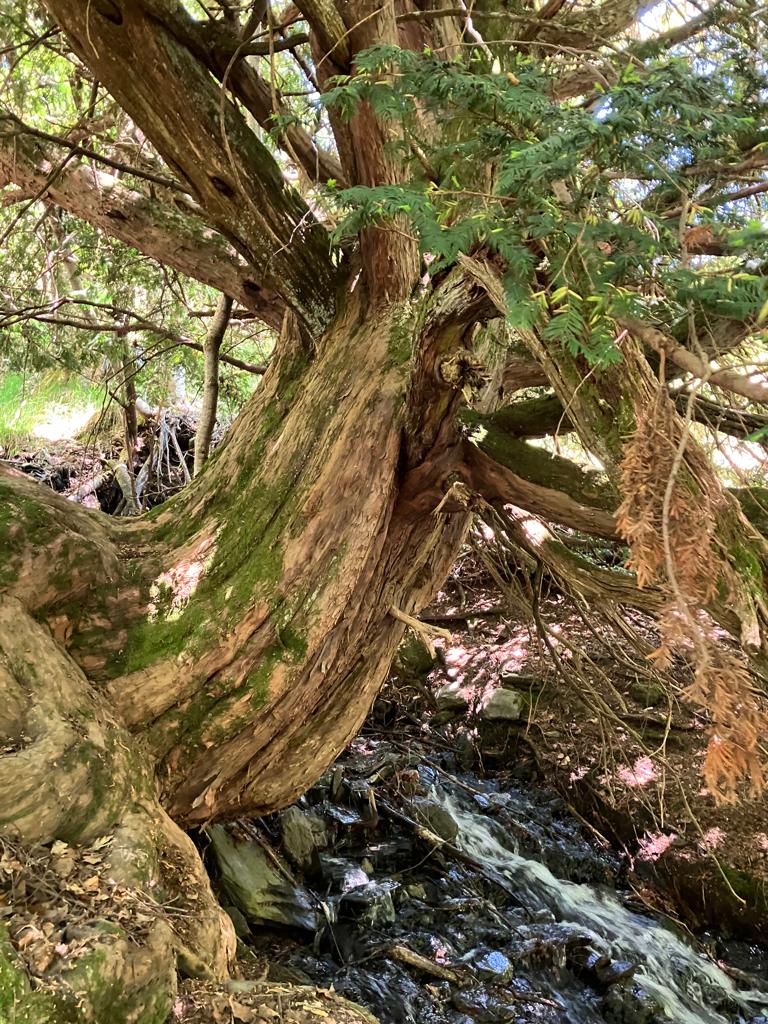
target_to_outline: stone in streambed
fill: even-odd
[[[292,885],[269,858],[258,842],[235,840],[223,825],[213,825],[208,830],[212,850],[218,865],[222,886],[232,904],[240,910],[250,922],[257,924],[274,923],[315,931],[317,924],[317,916],[309,893],[299,886]]]
[[[393,663],[393,669],[401,678],[422,679],[427,676],[434,664],[434,659],[420,638],[408,631],[399,647]]]
[[[637,965],[626,961],[615,960],[595,967],[595,973],[598,980],[602,985],[609,986],[628,979],[634,974],[637,969]]]
[[[605,1019],[608,1024],[656,1024],[663,1013],[663,1009],[659,1002],[649,993],[638,984],[626,986],[611,986],[603,1001],[602,1007]]]
[[[459,825],[449,811],[436,801],[422,798],[416,798],[409,803],[409,808],[414,819],[425,826],[432,832],[447,842],[453,842],[459,834]]]
[[[472,960],[472,965],[480,977],[492,981],[500,982],[505,980],[513,975],[513,966],[509,958],[502,951],[494,950],[483,953]]]
[[[305,812],[295,805],[284,810],[280,816],[282,831],[282,846],[290,861],[296,866],[305,871],[311,867],[315,859],[316,852],[327,848],[329,841],[328,831],[325,820],[319,816]]]
[[[378,927],[396,922],[396,914],[391,892],[400,887],[398,883],[388,879],[380,882],[370,882],[348,890],[341,896],[340,907],[351,914],[361,923],[371,927]]]
[[[246,917],[237,907],[230,905],[225,905],[223,908],[232,921],[236,935],[240,939],[244,939],[251,936],[251,931]]]

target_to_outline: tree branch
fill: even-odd
[[[1,123],[11,123],[16,125],[16,129],[4,128],[0,131],[3,137],[8,138],[18,135],[26,135],[43,140],[68,149],[73,156],[82,156],[124,173],[144,179],[162,187],[183,192],[185,191],[181,185],[173,179],[126,163],[97,152],[66,138],[45,132],[25,124],[9,111],[0,115]]]
[[[614,512],[610,508],[598,507],[610,503],[613,508],[618,502],[605,485],[602,490],[584,483],[590,478],[573,463],[562,459],[557,461],[545,451],[516,441],[517,451],[521,445],[529,450],[525,454],[525,464],[516,462],[514,471],[472,444],[465,442],[462,449],[462,474],[469,486],[484,496],[488,501],[514,504],[548,520],[595,536],[616,539],[617,535]],[[560,487],[548,486],[544,481],[554,482],[553,472]],[[568,484],[570,490],[561,489]]]
[[[42,196],[68,212],[161,263],[230,295],[272,327],[278,330],[285,306],[278,295],[263,288],[260,282],[224,239],[174,203],[160,201],[125,186],[112,176],[81,163],[70,163],[56,173],[56,162],[41,143],[29,137],[8,138],[0,134],[0,174],[28,193]]]
[[[625,318],[619,321],[620,325],[640,341],[661,355],[666,355],[675,365],[698,378],[723,389],[741,395],[758,404],[768,404],[768,381],[764,375],[757,379],[730,369],[713,369],[700,357],[677,343],[673,338],[657,329],[638,320]]]
[[[220,351],[232,310],[232,300],[227,296],[222,294],[219,299],[215,315],[210,323],[204,346],[205,363],[203,403],[195,436],[194,455],[194,477],[198,476],[208,458],[212,434],[216,422],[219,388],[219,369]]]
[[[264,285],[281,297],[296,314],[309,336],[318,337],[333,315],[340,273],[332,258],[327,233],[295,190],[287,187],[275,159],[248,126],[243,116],[213,81],[205,64],[140,2],[125,3],[117,12],[103,5],[92,6],[84,19],[81,0],[45,0],[45,6],[61,25],[75,50],[150,140],[166,162],[187,184],[202,206],[206,220],[231,240],[261,274]],[[181,4],[166,0],[160,6],[167,12],[179,12]],[[147,7],[157,6],[157,0],[147,0]]]
[[[160,353],[153,353],[152,357],[170,351],[175,347],[182,346],[201,352],[205,351],[204,345],[152,322],[147,321],[133,312],[114,308],[115,312],[131,318],[130,324],[90,320],[56,315],[55,311],[76,300],[64,299],[48,306],[5,310],[0,320],[0,327],[8,327],[23,321],[28,320],[89,331],[93,333],[106,333],[123,334],[127,332],[144,332],[153,334],[173,343]],[[262,375],[267,372],[268,364],[252,364],[226,353],[219,353],[219,361],[255,375]],[[103,309],[103,304],[91,304],[77,300],[77,305],[93,305]]]
[[[297,33],[285,40],[252,41],[246,36],[241,40],[232,30],[218,22],[201,24],[193,20],[181,6],[151,3],[152,12],[222,84],[230,90],[266,131],[274,131],[282,116],[288,120],[279,130],[280,143],[303,170],[310,180],[324,182],[334,178],[343,188],[344,180],[341,165],[335,156],[317,145],[309,133],[289,116],[290,112],[282,103],[279,91],[273,89],[243,57],[252,54],[264,55],[297,45],[307,38],[303,33]]]

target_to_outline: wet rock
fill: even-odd
[[[297,985],[313,985],[312,978],[304,971],[294,966],[279,964],[270,964],[268,969],[267,980],[275,983]]]
[[[292,863],[299,868],[305,871],[311,867],[318,851],[328,847],[329,837],[326,821],[319,816],[305,812],[294,806],[285,810],[280,816],[283,849]]]
[[[524,718],[527,710],[527,703],[522,694],[515,690],[499,688],[493,692],[481,711],[479,716],[486,721],[516,721]]]
[[[463,771],[468,771],[473,768],[477,759],[478,752],[475,739],[467,730],[460,730],[454,738],[454,744],[457,768]]]
[[[471,990],[461,990],[454,993],[451,999],[452,1005],[461,1012],[469,1015],[473,1020],[484,1021],[493,1021],[493,1015],[488,1012],[488,994],[479,988]]]
[[[328,816],[338,823],[347,826],[358,825],[362,823],[363,819],[361,815],[354,809],[339,806],[334,804],[329,806],[327,809]]]
[[[569,961],[572,967],[578,968],[579,970],[588,975],[593,975],[600,969],[608,966],[611,962],[610,957],[593,949],[580,947],[574,950],[569,957]]]
[[[500,793],[490,792],[485,794],[474,794],[473,799],[477,806],[486,813],[491,814],[497,813],[507,807],[511,799],[510,793]]]
[[[406,885],[405,890],[409,897],[422,901],[427,899],[426,887],[421,883]]]
[[[369,879],[365,871],[356,863],[352,861],[327,855],[321,854],[319,860],[323,878],[334,887],[344,892],[367,884]]]
[[[349,784],[349,794],[352,801],[356,804],[366,804],[370,798],[371,786],[367,779],[354,779]]]
[[[438,710],[441,712],[460,712],[464,710],[468,707],[468,701],[457,682],[453,681],[440,687],[435,694],[435,698]]]
[[[438,836],[448,842],[453,842],[459,834],[459,825],[447,809],[435,801],[424,798],[412,800],[409,806],[414,819],[421,823]]]
[[[258,924],[269,922],[315,931],[317,916],[309,893],[300,887],[291,885],[258,843],[251,841],[242,842],[234,839],[223,825],[213,825],[208,830],[212,851],[218,865],[222,887],[235,907],[239,909],[250,922]]]
[[[513,965],[507,956],[500,951],[494,950],[482,954],[471,960],[472,965],[481,977],[494,981],[504,981],[513,974]]]
[[[604,1018],[607,1024],[655,1024],[661,1016],[663,1020],[663,1009],[657,1000],[638,984],[631,986],[615,986],[610,988],[603,1001]]]
[[[637,969],[637,965],[626,961],[617,960],[610,961],[606,964],[598,963],[595,968],[595,973],[598,980],[602,985],[609,986],[628,979],[634,974]]]
[[[392,924],[396,919],[396,914],[392,896],[393,891],[399,887],[397,882],[389,880],[379,882],[369,882],[351,889],[343,894],[340,901],[340,907],[351,913],[363,924],[373,927],[379,927],[386,924]]]
[[[462,1013],[467,1014],[476,1024],[507,1024],[515,1019],[517,1011],[515,1004],[502,998],[498,998],[479,988],[456,991],[452,996],[451,1002],[454,1007]]]

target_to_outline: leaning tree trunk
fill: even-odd
[[[4,589],[49,629],[155,762],[164,805],[176,820],[189,825],[240,814],[261,814],[289,803],[321,772],[358,728],[385,675],[404,628],[391,609],[415,615],[445,577],[468,519],[463,509],[411,513],[399,499],[402,479],[401,442],[409,411],[407,371],[417,321],[406,305],[394,306],[367,322],[358,301],[350,299],[311,359],[298,343],[283,346],[284,353],[199,480],[156,514],[134,523],[83,521],[83,512],[7,472],[2,479],[5,545],[10,554],[3,571]],[[435,430],[420,413],[419,425]]]
[[[78,845],[116,829],[112,850],[126,851],[119,878],[132,885],[140,855],[159,865],[169,845],[191,879],[205,934],[185,944],[164,924],[162,964],[192,947],[202,972],[222,973],[231,947],[199,862],[179,826],[270,811],[292,802],[327,766],[359,727],[385,676],[405,625],[391,610],[416,615],[447,574],[468,523],[466,509],[435,494],[427,512],[410,500],[403,442],[406,431],[423,472],[454,414],[461,383],[442,384],[438,369],[456,348],[461,322],[477,315],[477,302],[457,277],[429,303],[395,303],[367,318],[364,297],[352,294],[313,352],[308,351],[287,315],[277,361],[201,477],[161,510],[137,521],[109,520],[59,498],[10,470],[0,476],[3,614],[0,620],[0,706],[7,708],[0,754],[2,822],[12,822],[26,841],[61,839]],[[410,361],[417,340],[421,357]]]

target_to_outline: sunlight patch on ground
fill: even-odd
[[[626,766],[621,766],[617,771],[617,777],[626,785],[632,787],[638,787],[646,785],[650,782],[655,781],[658,777],[657,770],[652,760],[646,756],[638,757],[632,767]]]
[[[638,859],[646,861],[657,861],[661,855],[667,851],[677,837],[676,833],[666,834],[660,833],[646,833],[644,837],[639,841],[638,848]]]
[[[712,827],[705,832],[700,841],[699,845],[704,849],[711,850],[720,846],[726,837],[725,831],[718,827]]]
[[[73,408],[63,405],[49,407],[43,419],[36,421],[33,425],[34,436],[45,440],[54,441],[75,438],[84,428],[90,418],[95,414],[97,408],[93,403],[80,408]]]

